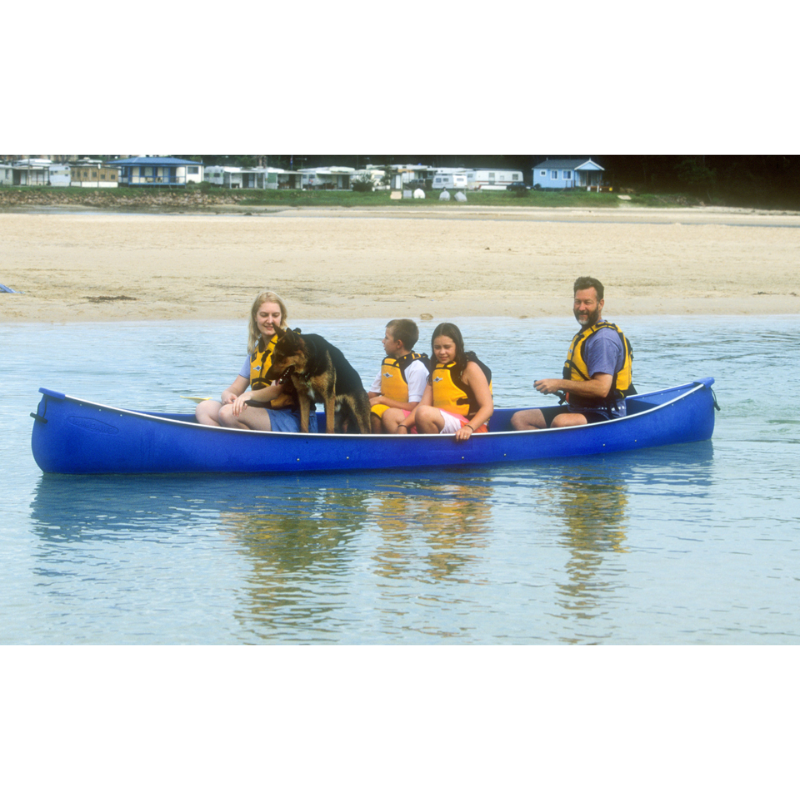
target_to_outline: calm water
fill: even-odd
[[[216,476],[74,477],[42,475],[30,453],[30,435],[39,386],[131,408],[186,411],[193,405],[181,395],[217,395],[234,377],[244,356],[244,325],[213,322],[1,326],[4,377],[0,390],[7,431],[0,442],[3,493],[0,502],[0,643],[129,643],[550,644],[554,643],[797,644],[800,640],[800,411],[800,377],[785,365],[800,346],[795,317],[649,318],[617,319],[634,343],[636,383],[641,392],[713,374],[720,409],[713,441],[612,456],[470,470],[277,477]],[[531,379],[558,375],[575,320],[457,319],[468,343],[493,369],[497,405],[523,405],[532,400]],[[384,320],[308,323],[296,323],[339,344],[368,385],[379,366]],[[421,324],[422,342],[428,341],[435,322]]]

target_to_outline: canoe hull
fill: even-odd
[[[574,428],[521,432],[504,430],[515,409],[498,409],[491,420],[492,433],[476,435],[461,444],[450,435],[403,436],[256,432],[199,426],[188,414],[156,414],[120,409],[40,388],[43,396],[33,417],[32,450],[37,464],[44,472],[65,474],[233,472],[252,473],[426,468],[509,463],[547,458],[580,457],[710,439],[714,426],[713,378],[693,383],[629,398],[629,415],[622,419]]]

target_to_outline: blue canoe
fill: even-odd
[[[520,432],[509,430],[509,419],[516,409],[496,409],[490,422],[491,432],[475,435],[466,442],[456,442],[453,436],[431,435],[390,436],[384,435],[261,432],[202,426],[196,423],[193,414],[140,412],[118,408],[43,389],[33,425],[32,448],[35,461],[44,472],[73,474],[102,473],[182,473],[203,472],[248,473],[397,469],[494,464],[573,456],[585,456],[707,440],[712,436],[714,425],[713,377],[659,391],[637,395],[627,399],[627,417],[580,427]],[[320,430],[324,430],[324,413],[318,412]]]
[[[628,416],[577,428],[559,428],[536,431],[511,431],[508,423],[516,409],[495,409],[490,424],[491,432],[473,436],[466,442],[456,442],[453,436],[429,435],[403,436],[309,433],[282,433],[214,428],[197,424],[193,414],[167,414],[121,409],[44,389],[34,419],[31,443],[35,460],[43,472],[72,473],[251,472],[294,472],[447,467],[590,455],[709,440],[714,429],[713,377],[628,398]],[[318,412],[320,431],[325,429],[324,413]]]

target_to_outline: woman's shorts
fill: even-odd
[[[470,423],[469,419],[463,416],[438,409],[444,420],[445,425],[441,432],[443,434],[454,434],[463,427]],[[475,432],[487,432],[488,428],[485,424],[475,430]]]
[[[269,416],[272,430],[279,432],[299,432],[301,419],[299,409],[270,409],[266,409]],[[309,432],[315,433],[318,432],[317,418],[315,409],[312,405],[309,415]]]

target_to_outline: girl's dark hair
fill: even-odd
[[[462,335],[459,328],[455,324],[447,322],[443,322],[436,327],[432,335],[431,342],[431,353],[433,358],[434,350],[434,342],[437,337],[442,336],[446,336],[452,339],[456,346],[455,362],[458,373],[462,374],[467,365],[468,361],[476,359],[475,353],[471,351],[466,353]]]

